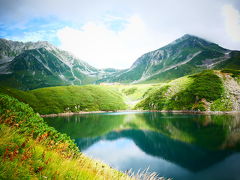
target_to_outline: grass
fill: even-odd
[[[117,91],[127,98],[133,101],[142,99],[149,90],[153,89],[160,84],[123,84],[121,85],[114,85],[111,87],[117,90]]]
[[[137,103],[141,100],[151,92],[155,89],[156,89],[164,83],[159,84],[160,83],[156,84],[127,84],[115,85],[109,86],[119,92],[122,96],[125,102],[128,106],[128,109],[133,109],[136,104]]]
[[[212,71],[207,70],[200,73],[193,75],[184,77],[170,82],[162,86],[157,90],[151,93],[142,101],[135,106],[139,109],[150,110],[197,110],[204,111],[210,109],[210,104],[215,103],[215,106],[211,106],[216,109],[216,107],[224,98],[224,88],[222,80]],[[223,108],[221,110],[229,110]]]
[[[0,94],[0,159],[0,179],[65,179],[69,178],[72,179],[130,179],[130,177],[100,162],[90,159],[79,152],[76,146],[73,142],[67,135],[59,133],[53,128],[48,127],[48,126],[39,115],[35,114],[29,106],[9,96]]]
[[[41,114],[47,114],[67,112],[92,111],[113,111],[126,109],[126,106],[120,93],[113,89],[112,88],[94,85],[87,85],[85,86],[63,86],[44,88],[37,89],[29,91],[22,91],[10,88],[2,87],[0,88],[0,92],[7,94],[16,98],[28,104],[37,112]]]

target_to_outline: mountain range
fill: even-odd
[[[61,50],[58,48],[45,41],[35,42],[36,43],[30,42],[25,43],[3,39],[0,39],[0,84],[21,89],[33,89],[43,87],[65,85],[75,85],[88,84],[92,83],[101,78],[107,75],[117,71],[118,70],[112,69],[97,69],[91,66],[87,63],[83,61],[66,51]]]
[[[223,48],[216,44],[192,35],[187,34],[182,37],[167,45],[159,49],[146,53],[137,59],[130,68],[124,70],[108,69],[98,69],[92,66],[68,52],[58,48],[45,41],[23,43],[4,39],[0,39],[0,84],[3,85],[25,90],[51,86],[68,85],[80,85],[93,83],[110,82],[133,83],[158,82],[175,79],[182,76],[199,72],[205,69],[240,69],[240,51],[236,51]]]

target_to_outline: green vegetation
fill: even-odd
[[[129,95],[133,94],[135,91],[136,93],[137,87],[133,87],[131,88],[130,88],[126,90],[124,88],[123,92],[124,94]]]
[[[135,84],[133,85],[118,85],[113,87],[117,88],[115,89],[122,93],[125,97],[132,101],[141,100],[146,94],[147,93],[151,90],[155,88],[161,84]]]
[[[223,92],[223,85],[221,79],[212,71],[204,71],[200,73],[189,77],[193,79],[193,83],[188,87],[187,91],[194,96],[200,98],[198,99],[202,99],[204,98],[208,101],[213,101],[220,98]]]
[[[0,179],[32,179],[36,178],[41,179],[47,178],[52,179],[65,179],[69,178],[74,179],[129,179],[129,177],[100,162],[89,159],[79,152],[76,146],[73,142],[67,135],[59,133],[53,128],[49,127],[39,115],[35,114],[29,106],[9,96],[0,94],[0,162]]]
[[[114,89],[120,93],[124,99],[124,100],[128,106],[128,109],[133,109],[133,108],[136,104],[138,102],[144,98],[147,94],[157,88],[160,85],[162,84],[120,84],[122,85],[116,85],[110,86]]]
[[[87,85],[85,86],[64,86],[44,88],[37,89],[29,91],[22,91],[10,88],[0,87],[0,92],[10,95],[28,104],[37,112],[41,114],[47,114],[67,112],[92,111],[114,111],[124,109],[126,109],[126,106],[124,102],[120,93],[110,87],[106,87],[94,85]]]
[[[231,76],[235,78],[235,77],[239,78],[240,76],[240,70],[229,69],[225,69],[220,71],[223,73],[227,73],[232,75]]]
[[[36,139],[39,138],[45,138],[45,142],[56,144],[61,143],[67,144],[68,150],[70,149],[76,152],[78,151],[76,146],[75,145],[67,135],[61,134],[58,132],[53,128],[49,127],[39,115],[33,112],[32,108],[25,104],[20,102],[14,98],[10,97],[9,96],[0,94],[0,109],[1,119],[0,117],[1,123],[7,124],[11,126],[16,126],[21,128],[21,129],[25,134],[30,136]]]
[[[161,87],[157,90],[152,93],[146,98],[144,100],[137,104],[136,108],[147,110],[199,110],[201,111],[210,110],[210,104],[215,102],[215,106],[212,106],[213,110],[215,110],[216,105],[224,99],[224,88],[222,80],[212,71],[207,70],[197,74],[181,78],[173,81]]]
[[[230,57],[227,61],[219,62],[221,63],[217,64],[216,69],[234,69],[239,70],[240,68],[240,60],[239,62],[240,56],[240,52],[238,51],[234,51],[230,52]]]

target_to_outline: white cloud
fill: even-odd
[[[99,68],[113,67],[118,68],[126,68],[130,67],[135,60],[140,56],[145,53],[151,50],[158,48],[162,45],[166,44],[169,40],[167,41],[166,37],[160,35],[153,32],[149,29],[147,27],[142,20],[142,19],[135,15],[128,18],[124,27],[121,31],[115,31],[110,29],[106,24],[102,23],[93,22],[89,22],[83,25],[81,29],[75,29],[70,27],[66,27],[61,29],[56,33],[61,43],[61,48],[71,52],[80,58],[95,66]]]
[[[231,37],[233,41],[240,42],[240,13],[231,5],[224,5],[223,8],[223,13],[225,20],[225,27],[227,34]]]

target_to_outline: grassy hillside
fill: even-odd
[[[159,84],[127,84],[113,85],[109,86],[110,85],[104,86],[107,88],[112,88],[119,92],[122,96],[124,100],[128,107],[126,108],[131,109],[137,104],[135,103],[137,103],[145,97],[152,91],[160,86],[161,84],[157,83]]]
[[[73,142],[67,135],[59,133],[53,128],[49,127],[39,115],[35,114],[29,106],[9,96],[0,94],[0,175],[0,179],[81,179],[129,179],[131,178],[123,174],[102,163],[88,158],[79,152],[76,146]]]
[[[109,87],[98,86],[94,85],[87,85],[85,86],[64,86],[44,88],[37,89],[29,91],[22,91],[10,88],[0,87],[0,92],[7,94],[16,98],[28,104],[37,112],[41,114],[46,114],[66,112],[91,111],[110,111],[121,110],[126,108],[125,104],[120,93]]]
[[[156,90],[148,95],[145,99],[136,105],[136,108],[140,109],[149,110],[197,110],[204,111],[208,110],[217,111],[223,111],[234,110],[233,103],[232,99],[236,99],[236,97],[230,97],[234,93],[230,93],[232,90],[229,84],[236,81],[238,78],[229,77],[234,75],[227,73],[223,71],[222,72],[216,71],[210,71],[208,70],[194,75],[188,76],[174,80],[160,87]],[[231,82],[226,80],[230,78]],[[235,83],[234,86],[238,86]]]

